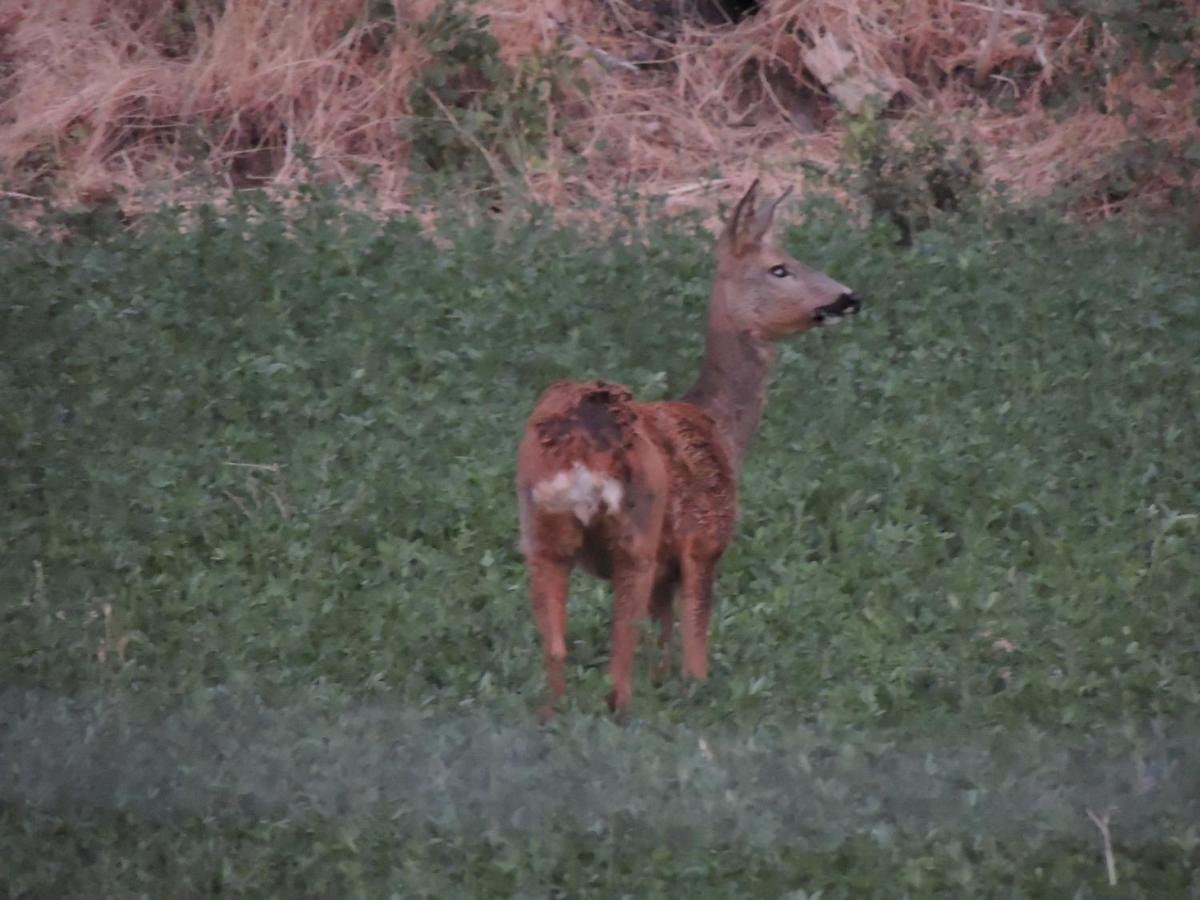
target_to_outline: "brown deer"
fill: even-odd
[[[623,712],[630,699],[636,622],[650,612],[658,623],[661,655],[655,675],[670,673],[674,594],[679,590],[684,676],[706,679],[708,630],[715,570],[735,528],[738,472],[765,405],[768,375],[776,355],[775,341],[857,312],[861,302],[848,287],[798,262],[767,238],[776,209],[788,193],[756,210],[757,179],[738,203],[716,246],[717,269],[709,307],[705,355],[698,379],[680,401],[636,402],[627,387],[603,381],[555,383],[541,395],[529,420],[518,451],[517,486],[522,551],[526,560],[534,615],[542,639],[549,694],[542,716],[550,718],[564,689],[566,605],[570,572],[578,565],[613,583],[615,598],[611,637],[609,707]]]

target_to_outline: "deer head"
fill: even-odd
[[[717,244],[717,272],[711,312],[714,325],[745,334],[759,341],[772,341],[839,320],[860,310],[860,301],[850,288],[800,262],[788,254],[769,236],[776,209],[790,193],[790,188],[772,203],[757,206],[758,183],[757,178],[736,206]]]

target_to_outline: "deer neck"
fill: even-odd
[[[777,352],[771,343],[757,339],[749,332],[736,329],[722,312],[718,297],[714,297],[707,330],[705,355],[698,378],[682,399],[703,408],[712,415],[721,434],[731,452],[734,469],[740,472],[743,458],[760,421],[766,401],[767,380]]]

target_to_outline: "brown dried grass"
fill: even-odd
[[[656,19],[634,0],[481,0],[474,9],[488,15],[503,58],[511,62],[561,47],[577,58],[590,90],[546,106],[551,134],[546,158],[518,173],[532,197],[565,208],[588,196],[607,201],[623,188],[666,195],[670,207],[706,201],[713,189],[763,170],[789,180],[801,179],[803,162],[835,162],[840,142],[840,108],[873,84],[893,94],[897,130],[928,120],[965,122],[981,145],[987,176],[1005,180],[1019,196],[1041,195],[1068,183],[1076,188],[1085,214],[1111,210],[1100,184],[1107,160],[1145,136],[1179,145],[1193,133],[1194,79],[1185,73],[1170,90],[1152,90],[1143,71],[1130,71],[1107,79],[1104,90],[1134,103],[1133,118],[1084,110],[1068,116],[1051,112],[1047,101],[1069,77],[1096,73],[1094,43],[1112,39],[1087,20],[1048,15],[1036,0],[915,0],[765,0],[757,14],[732,27]],[[405,137],[410,84],[429,59],[413,28],[436,8],[437,0],[398,2],[389,38],[365,18],[363,0],[234,0],[182,31],[179,4],[134,0],[10,0],[0,8],[0,165],[7,191],[84,204],[113,197],[132,206],[152,183],[178,195],[194,188],[197,170],[233,189],[250,184],[287,185],[307,174],[294,149],[306,145],[324,176],[350,183],[373,168],[372,185],[384,206],[406,205],[410,147]],[[1139,184],[1137,195],[1155,198],[1172,186],[1168,177]]]

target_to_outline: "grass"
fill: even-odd
[[[818,205],[788,239],[793,250],[870,298],[866,314],[851,326],[805,336],[786,348],[744,480],[741,529],[720,573],[710,681],[693,692],[675,680],[655,689],[640,659],[632,724],[620,728],[603,713],[609,605],[604,589],[580,578],[571,603],[569,708],[548,730],[533,724],[543,680],[517,546],[511,481],[515,441],[539,389],[558,376],[619,378],[647,398],[678,394],[695,374],[709,276],[709,237],[686,223],[656,223],[601,239],[558,227],[542,215],[502,233],[445,219],[440,247],[406,219],[375,223],[310,190],[290,213],[249,194],[227,215],[167,210],[131,229],[94,217],[61,243],[12,232],[0,246],[6,298],[0,306],[0,469],[4,478],[0,576],[0,849],[8,895],[491,895],[1094,896],[1108,891],[1100,834],[1086,813],[1110,811],[1119,890],[1126,896],[1195,896],[1200,843],[1196,752],[1200,695],[1198,492],[1200,276],[1168,227],[1107,226],[1085,233],[1033,215],[922,233],[911,251]]]
[[[260,0],[252,5],[196,0],[172,4],[89,0],[80,3],[9,3],[0,14],[0,188],[22,207],[113,202],[136,216],[146,207],[148,189],[182,199],[210,196],[215,189],[293,185],[312,174],[353,186],[366,180],[383,203],[408,210],[440,187],[486,194],[488,203],[506,204],[512,187],[567,212],[596,197],[607,203],[630,189],[669,192],[677,205],[708,205],[701,189],[713,180],[743,182],[765,167],[794,180],[837,168],[842,140],[861,126],[870,96],[889,108],[892,154],[922,143],[931,124],[953,131],[954,143],[971,148],[969,173],[1024,198],[1054,196],[1083,216],[1100,218],[1143,205],[1187,211],[1196,206],[1200,152],[1196,134],[1198,35],[1194,7],[1184,3],[965,3],[937,0],[914,6],[882,0],[790,0],[764,4],[735,24],[719,24],[710,13],[739,4],[707,3],[684,15],[685,6],[580,0],[547,6],[516,0]],[[955,153],[935,167],[961,177]]]

